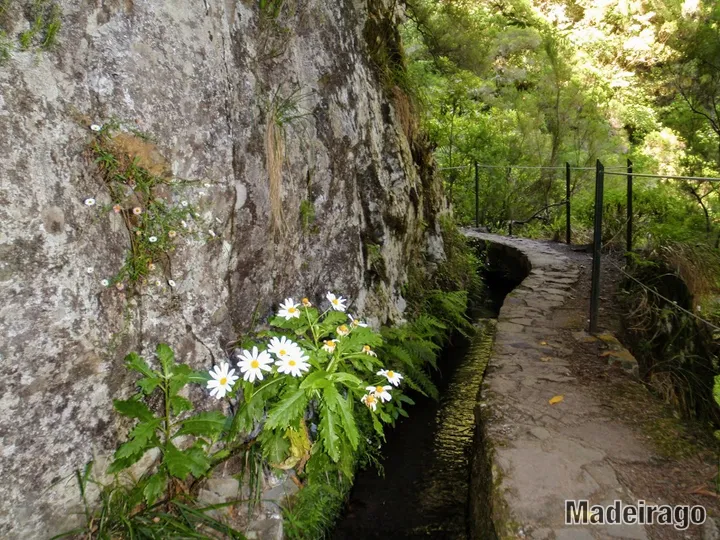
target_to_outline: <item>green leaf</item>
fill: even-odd
[[[268,462],[277,464],[283,462],[287,457],[290,450],[290,442],[284,435],[284,433],[273,430],[264,430],[258,438],[260,442],[263,454],[268,461]]]
[[[337,427],[337,419],[334,412],[327,406],[323,407],[322,416],[319,426],[319,431],[323,446],[326,452],[335,463],[340,459],[339,439]]]
[[[308,402],[308,398],[305,389],[301,388],[292,392],[286,393],[278,404],[269,411],[266,427],[272,429],[281,427],[285,428],[295,424],[298,419],[302,417]]]
[[[144,499],[148,505],[153,505],[164,491],[167,483],[167,477],[165,471],[160,471],[149,477],[143,490]]]
[[[376,415],[371,412],[370,414],[372,419],[373,426],[376,432],[383,440],[385,439],[383,426],[382,425],[378,419]]]
[[[170,347],[166,344],[162,343],[157,345],[156,354],[158,358],[163,369],[163,374],[168,377],[172,371],[172,367],[174,363],[174,353]]]
[[[141,455],[151,446],[155,437],[155,430],[160,426],[161,420],[154,418],[151,420],[138,423],[129,434],[130,439],[119,447],[114,454],[114,458],[118,459]]]
[[[357,449],[359,442],[359,433],[355,421],[352,409],[352,404],[353,403],[339,395],[338,399],[340,416],[342,421],[343,430],[349,441],[353,449]]]
[[[177,393],[189,382],[190,376],[192,371],[190,367],[184,364],[175,364],[172,369],[172,374],[169,386],[169,392],[171,396],[177,395]]]
[[[192,403],[187,399],[183,397],[175,395],[170,398],[170,405],[172,409],[173,414],[177,415],[185,411],[189,411],[193,409]]]
[[[220,411],[208,411],[199,413],[183,421],[182,426],[173,436],[173,438],[184,435],[204,436],[212,438],[220,434],[226,425],[227,419]]]
[[[114,400],[113,404],[115,408],[120,414],[129,418],[136,418],[145,421],[153,419],[154,415],[144,403],[135,399],[128,400]]]
[[[320,388],[327,385],[327,379],[328,373],[323,370],[319,370],[313,372],[306,376],[300,385],[300,389],[316,388]]]
[[[140,387],[142,391],[145,395],[149,395],[153,392],[155,388],[159,386],[161,382],[161,379],[156,377],[144,377],[137,382],[138,386]]]
[[[362,388],[365,386],[362,380],[358,377],[349,373],[345,372],[336,372],[328,376],[328,379],[332,381],[344,384],[350,388]]]
[[[196,477],[200,477],[204,475],[210,467],[210,462],[208,457],[202,449],[197,447],[192,447],[183,451],[180,450],[171,443],[169,443],[164,457],[164,462],[172,476],[182,480],[186,479],[188,474],[192,473]]]
[[[126,367],[140,373],[148,378],[152,378],[156,376],[156,374],[147,364],[143,358],[139,356],[136,352],[132,352],[125,357]]]
[[[339,407],[340,394],[334,384],[331,384],[324,388],[322,396],[326,406],[326,407],[336,411]]]

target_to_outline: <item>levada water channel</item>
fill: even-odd
[[[492,261],[481,273],[485,292],[472,305],[469,314],[474,322],[475,334],[467,338],[457,335],[445,350],[439,363],[441,370],[435,378],[441,397],[436,401],[419,395],[411,395],[416,402],[407,419],[401,419],[393,430],[388,430],[387,441],[383,447],[381,464],[384,476],[373,466],[358,473],[344,514],[332,534],[335,540],[362,538],[408,539],[415,538],[468,539],[468,498],[470,478],[470,458],[475,428],[474,407],[492,346],[496,318],[505,296],[525,277]]]

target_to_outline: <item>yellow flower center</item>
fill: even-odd
[[[219,384],[222,386],[226,384],[227,384],[227,379],[228,378],[224,377],[219,380]]]
[[[303,305],[308,305],[310,303],[308,299],[309,298],[303,298],[301,302],[302,302]]]
[[[339,301],[337,299],[333,299],[332,302],[333,305],[338,305]]]
[[[343,325],[342,324],[339,328],[339,331],[342,332],[348,332],[348,330],[347,326]]]
[[[364,346],[363,347],[363,352],[369,352],[371,350],[370,346],[366,345]]]
[[[291,367],[296,365],[296,362],[293,360],[289,360],[288,364],[290,365],[288,366],[292,366]]]
[[[333,340],[326,340],[325,342],[328,347],[333,348],[334,348],[335,344]]]
[[[291,307],[289,308],[288,309],[288,313],[292,314],[296,312],[297,311],[295,307]]]
[[[256,360],[252,360],[250,364],[252,368],[257,369],[259,366],[259,362]]]
[[[377,394],[378,393],[383,393],[384,391],[383,387],[381,386],[376,386],[375,390]]]
[[[359,326],[360,321],[357,319],[353,319],[352,323],[357,326],[358,324]]]
[[[374,402],[375,404],[376,399],[374,396],[370,395],[368,395],[366,399],[366,402],[367,406],[371,406]]]
[[[389,378],[393,378],[395,374],[394,373],[393,371],[389,371],[388,370],[387,375]]]
[[[287,353],[285,349],[281,349],[279,352],[279,355],[282,356],[286,355]]]

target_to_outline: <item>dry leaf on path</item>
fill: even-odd
[[[564,396],[562,395],[556,395],[549,400],[549,404],[552,405],[562,402],[564,400]]]

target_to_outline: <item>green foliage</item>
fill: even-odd
[[[92,462],[81,472],[77,473],[78,484],[85,508],[86,523],[83,528],[60,535],[55,538],[84,534],[97,539],[124,538],[138,538],[159,539],[190,534],[194,538],[214,538],[199,530],[220,532],[227,538],[244,538],[242,534],[209,516],[206,511],[219,507],[199,508],[188,494],[188,488],[198,480],[208,475],[211,469],[239,448],[239,444],[228,440],[220,451],[216,445],[227,428],[228,420],[222,413],[215,411],[193,413],[193,404],[181,395],[188,384],[205,382],[208,378],[206,373],[194,372],[187,365],[176,363],[173,351],[165,344],[158,344],[155,355],[157,368],[152,367],[135,352],[126,356],[126,367],[142,376],[137,382],[140,392],[125,400],[113,400],[117,413],[135,422],[126,441],[118,447],[106,472],[116,476],[112,483],[103,485],[91,477]],[[157,450],[158,460],[135,482],[122,481],[120,473],[134,479],[131,467],[153,450]],[[86,495],[89,484],[95,484],[99,488],[100,500],[95,509],[91,507]],[[147,404],[160,402],[157,412]]]
[[[13,0],[0,0],[0,65],[6,62],[11,56],[12,51],[17,47],[21,51],[33,50],[44,51],[51,50],[57,43],[57,38],[62,25],[62,12],[59,4],[52,0],[34,0],[22,2],[17,2]],[[17,34],[17,44],[9,37],[16,23],[13,19],[14,14],[23,14],[29,27],[25,30]]]
[[[316,214],[315,213],[315,208],[313,202],[307,199],[302,199],[300,206],[300,218],[302,230],[306,232],[310,231],[314,232],[317,228],[315,225]]]
[[[110,195],[111,204],[100,208],[101,212],[119,214],[128,232],[130,247],[123,265],[115,276],[108,282],[121,290],[128,286],[135,287],[148,283],[153,275],[158,276],[164,266],[165,276],[170,274],[170,255],[182,238],[198,236],[202,223],[196,209],[186,201],[176,201],[173,196],[185,187],[185,182],[177,181],[170,177],[165,163],[148,135],[126,127],[113,120],[102,126],[93,139],[90,146]],[[160,288],[167,277],[162,280],[156,279],[154,285]],[[168,279],[171,286],[175,283]],[[207,238],[214,238],[214,233]]]
[[[300,491],[292,498],[287,507],[283,510],[285,527],[284,531],[288,538],[295,540],[306,540],[323,538],[340,515],[344,506],[345,497],[349,490],[348,485],[337,482],[329,481],[312,483]]]

